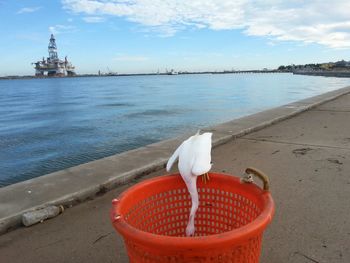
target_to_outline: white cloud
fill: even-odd
[[[113,59],[115,61],[134,62],[140,62],[149,60],[149,58],[145,56],[141,56],[129,55],[120,54]]]
[[[156,31],[165,36],[171,36],[182,30],[189,27],[193,29],[208,28],[214,30],[224,30],[241,29],[246,35],[267,37],[271,41],[296,41],[308,44],[315,43],[334,48],[350,48],[350,17],[348,11],[350,7],[350,1],[346,0],[328,1],[321,0],[305,1],[261,0],[254,1],[244,0],[193,0],[189,1],[173,0],[62,0],[64,8],[73,12],[86,14],[90,16],[99,15],[105,15],[123,17],[130,21],[138,23],[152,31]]]
[[[37,11],[41,9],[43,7],[25,7],[23,8],[22,8],[15,13],[19,14],[28,13],[32,13]]]
[[[71,33],[76,31],[76,27],[69,25],[63,25],[57,24],[59,25],[50,26],[49,29],[50,32],[55,35],[65,33]]]
[[[82,18],[85,22],[90,23],[100,23],[105,21],[106,19],[104,17],[94,16],[87,16],[89,17],[84,17]]]

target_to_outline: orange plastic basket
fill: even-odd
[[[205,184],[200,180],[196,180],[199,196],[199,206],[195,219],[196,232],[194,237],[185,237],[185,230],[188,220],[191,204],[191,200],[184,182],[179,174],[158,177],[144,181],[135,185],[124,192],[116,199],[112,201],[113,206],[110,215],[114,228],[123,236],[130,261],[138,263],[145,262],[223,262],[248,263],[259,262],[263,232],[272,219],[274,212],[274,203],[269,191],[262,189],[254,184],[241,183],[239,178],[224,174],[210,173],[210,181]],[[260,173],[255,170],[248,168],[249,172],[259,175]],[[269,187],[266,179],[264,187]]]

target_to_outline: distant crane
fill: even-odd
[[[119,74],[116,72],[111,71],[109,67],[107,65],[107,74],[105,75],[111,75],[111,76]]]

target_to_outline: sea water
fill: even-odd
[[[94,77],[38,79],[0,80],[0,187],[105,157],[169,138],[188,132],[194,132],[200,128],[223,122],[350,85],[350,79],[304,76],[282,73],[278,74],[219,74],[134,76]]]

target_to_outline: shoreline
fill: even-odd
[[[0,209],[0,234],[5,233],[19,226],[22,212],[42,207],[49,204],[61,204],[67,207],[92,199],[134,179],[163,168],[172,151],[189,135],[187,134],[180,137],[160,142],[77,166],[4,187],[0,189],[0,199],[4,204]],[[335,99],[350,92],[350,86],[295,102],[238,119],[203,129],[203,131],[210,131],[214,132],[213,147],[219,146],[244,135],[262,129],[315,107],[321,104]]]
[[[149,76],[163,76],[192,75],[215,74],[276,74],[288,74],[299,75],[314,76],[327,77],[346,78],[350,78],[350,71],[292,71],[270,70],[240,70],[236,71],[214,71],[192,72],[179,72],[178,74],[160,73],[131,73],[119,74],[115,73],[103,74],[100,75],[96,74],[79,74],[71,76],[36,76],[32,75],[16,76],[18,75],[10,76],[4,76],[0,77],[0,80],[17,80],[40,79],[66,79],[71,78],[108,77],[126,77]]]
[[[79,74],[71,76],[37,76],[33,75],[17,76],[18,75],[10,76],[6,76],[0,77],[0,80],[13,80],[44,79],[61,79],[72,78],[95,77],[112,77],[145,76],[168,76],[187,75],[191,75],[214,74],[261,74],[284,73],[293,73],[289,72],[274,70],[241,70],[239,71],[214,71],[192,72],[179,72],[178,74],[162,73],[141,73],[119,74],[115,73],[103,74],[99,75],[97,74]]]
[[[316,76],[330,77],[345,78],[349,78],[350,76],[350,71],[312,71],[308,72],[297,71],[293,72],[293,75],[299,75]]]

